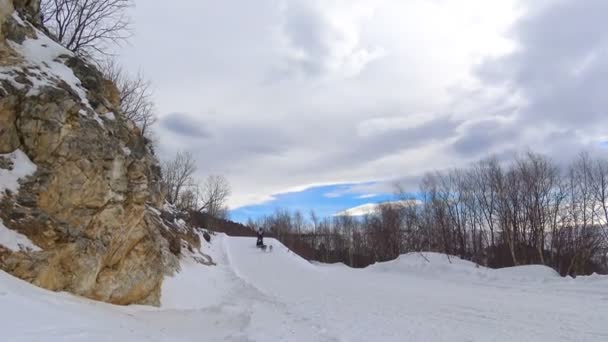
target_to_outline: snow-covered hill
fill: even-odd
[[[373,265],[365,269],[351,269],[342,265],[311,264],[292,253],[277,241],[267,240],[274,247],[272,253],[264,253],[254,247],[254,239],[216,235],[211,243],[203,246],[202,252],[213,257],[216,266],[205,266],[190,258],[183,259],[181,272],[163,283],[161,308],[136,306],[124,307],[100,303],[66,294],[45,291],[0,271],[0,330],[4,341],[270,341],[608,341],[608,277],[601,276],[562,278],[546,267],[532,266],[495,270],[486,269],[469,262],[432,253],[404,255],[394,261]]]

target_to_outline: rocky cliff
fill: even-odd
[[[136,127],[120,114],[118,91],[93,65],[77,57],[44,34],[35,20],[39,5],[37,0],[0,0],[0,269],[47,289],[70,292],[98,300],[119,304],[140,303],[158,305],[163,277],[178,266],[176,256],[169,249],[166,228],[157,209],[163,200],[158,162]]]

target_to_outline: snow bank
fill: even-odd
[[[505,268],[489,270],[496,280],[507,281],[532,282],[544,282],[558,280],[564,280],[567,278],[563,278],[553,269],[543,265],[525,265],[521,266],[507,267]]]
[[[391,261],[376,263],[366,268],[367,271],[400,274],[406,274],[427,277],[452,276],[457,275],[485,277],[486,268],[478,266],[477,264],[459,258],[455,256],[448,256],[444,254],[425,252],[423,253],[410,253],[401,255],[396,259]]]
[[[526,265],[493,269],[478,265],[474,263],[455,256],[448,256],[444,254],[426,252],[422,253],[410,253],[399,256],[396,260],[374,264],[366,268],[371,272],[378,272],[389,273],[397,275],[411,275],[428,278],[439,278],[452,280],[477,281],[487,281],[517,283],[527,284],[537,282],[564,281],[568,279],[562,277],[552,268],[542,265]]]
[[[227,286],[226,281],[226,271],[222,267],[201,264],[196,258],[204,257],[197,252],[185,255],[180,262],[180,271],[171,277],[166,277],[163,283],[161,297],[161,307],[167,309],[198,309],[218,305]],[[223,254],[223,244],[224,234],[219,234],[212,237],[211,243],[207,243],[201,236],[201,252],[212,258],[215,263],[221,265],[227,263]]]

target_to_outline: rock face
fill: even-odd
[[[112,83],[104,79],[95,67],[78,58],[46,36],[32,24],[39,6],[38,1],[26,0],[0,0],[0,168],[10,173],[11,161],[1,156],[21,150],[36,166],[34,174],[20,179],[18,191],[5,190],[0,196],[0,225],[29,238],[39,249],[23,248],[13,250],[0,246],[0,269],[44,288],[59,291],[67,291],[94,299],[119,304],[137,303],[158,305],[163,277],[177,268],[177,258],[170,252],[163,223],[157,210],[163,199],[158,162],[136,127],[124,119],[119,109],[118,91]]]

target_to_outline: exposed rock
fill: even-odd
[[[95,299],[120,304],[140,303],[158,305],[163,277],[178,269],[177,253],[171,250],[167,236],[187,236],[197,243],[198,236],[191,236],[184,232],[168,233],[172,228],[166,226],[158,211],[163,199],[158,162],[138,130],[120,114],[118,90],[97,69],[61,47],[28,22],[37,18],[38,1],[25,0],[15,1],[14,6],[21,15],[13,11],[10,1],[0,0],[0,134],[0,155],[21,149],[37,167],[33,175],[20,179],[19,192],[0,194],[0,218],[5,226],[26,236],[42,250],[11,250],[0,246],[0,269],[47,289],[70,292]],[[9,163],[0,162],[3,167]]]
[[[38,25],[40,21],[40,0],[13,0],[14,6],[17,11],[25,18],[30,22],[36,25]]]

